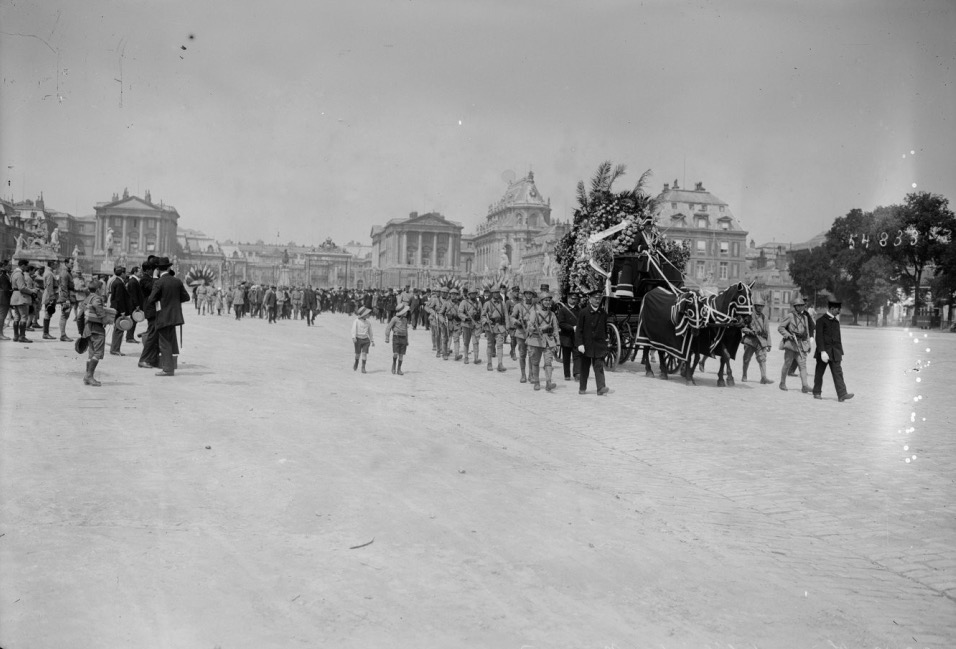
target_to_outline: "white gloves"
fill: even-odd
[[[578,348],[577,348],[580,353],[585,353],[585,346],[583,345],[579,345]]]
[[[826,351],[821,351],[821,359],[824,363],[828,363],[829,361],[829,357]]]

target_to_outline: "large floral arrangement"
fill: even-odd
[[[681,244],[667,240],[661,236],[653,220],[658,207],[656,200],[644,192],[644,184],[651,172],[644,172],[633,189],[615,193],[611,190],[612,183],[626,172],[623,165],[612,166],[611,162],[604,162],[599,166],[588,191],[583,181],[578,183],[577,194],[579,205],[575,211],[572,229],[555,245],[555,256],[559,266],[558,277],[564,292],[575,291],[587,292],[603,287],[606,274],[610,272],[614,256],[644,252],[655,255],[658,263],[683,269],[690,253]],[[611,235],[596,243],[590,243],[589,238],[619,225]]]

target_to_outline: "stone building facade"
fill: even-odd
[[[728,287],[731,283],[743,281],[747,268],[747,233],[740,225],[727,203],[705,189],[702,182],[698,182],[693,190],[681,189],[675,179],[673,186],[666,184],[657,198],[659,203],[658,226],[669,239],[683,242],[690,248],[691,254],[684,271],[685,283],[691,287],[698,286],[720,289]]]
[[[96,261],[101,261],[124,259],[128,265],[141,263],[150,254],[172,258],[178,254],[177,233],[179,214],[172,205],[153,204],[148,189],[143,198],[130,195],[125,189],[121,198],[114,193],[113,200],[95,205],[95,228],[92,254]]]
[[[370,288],[403,286],[426,287],[434,280],[443,275],[459,276],[464,272],[470,272],[470,260],[461,258],[463,225],[449,220],[437,212],[422,214],[412,211],[407,219],[391,219],[383,226],[374,226],[371,231],[372,247],[370,262],[365,284]]]
[[[475,272],[485,277],[506,265],[516,274],[523,274],[527,269],[521,267],[525,255],[535,251],[534,240],[552,225],[550,201],[542,197],[535,184],[533,172],[529,172],[526,176],[510,183],[501,199],[489,206],[485,221],[478,228],[473,240],[475,252]]]

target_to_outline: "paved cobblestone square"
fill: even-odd
[[[377,322],[367,375],[353,371],[348,316],[323,313],[311,329],[301,321],[244,320],[187,314],[180,368],[173,380],[136,367],[136,356],[108,357],[97,370],[102,388],[83,386],[83,362],[65,342],[0,343],[0,570],[0,647],[25,647],[438,647],[891,648],[956,646],[956,399],[956,336],[937,332],[844,328],[846,379],[855,399],[839,404],[827,379],[822,402],[800,393],[798,378],[787,392],[753,382],[717,389],[712,359],[695,387],[644,376],[644,369],[627,363],[608,375],[609,396],[583,395],[557,371],[558,389],[550,394],[519,383],[516,362],[506,359],[507,373],[435,358],[425,330],[412,331],[404,377],[390,374],[390,349]],[[769,360],[770,377],[778,377],[782,354],[775,350]]]

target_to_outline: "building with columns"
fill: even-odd
[[[698,182],[693,190],[681,189],[676,179],[672,185],[666,184],[657,198],[660,207],[657,219],[658,226],[668,239],[682,242],[690,248],[691,254],[684,272],[685,282],[691,287],[700,286],[719,289],[727,288],[731,283],[743,281],[747,268],[747,233],[738,222],[727,203],[705,189],[702,182]]]
[[[112,229],[112,260],[126,256],[129,263],[140,264],[148,255],[167,256],[171,258],[177,254],[177,229],[179,214],[173,206],[153,203],[148,189],[143,199],[129,194],[125,189],[121,198],[115,194],[110,202],[98,203],[95,207],[96,222],[92,254],[94,258],[106,260],[109,253],[107,249],[109,234]]]
[[[537,236],[552,225],[550,201],[543,198],[535,185],[533,172],[529,172],[527,176],[509,183],[507,190],[499,201],[489,206],[485,221],[479,226],[473,241],[475,253],[475,272],[484,276],[507,264],[515,273],[522,273],[521,266],[526,255],[543,255],[539,246],[534,245]]]
[[[407,219],[392,219],[383,226],[374,226],[371,231],[372,247],[371,262],[366,283],[369,288],[403,286],[424,287],[440,275],[460,275],[462,271],[461,241],[463,226],[459,223],[448,220],[437,212],[422,214],[412,211]]]

